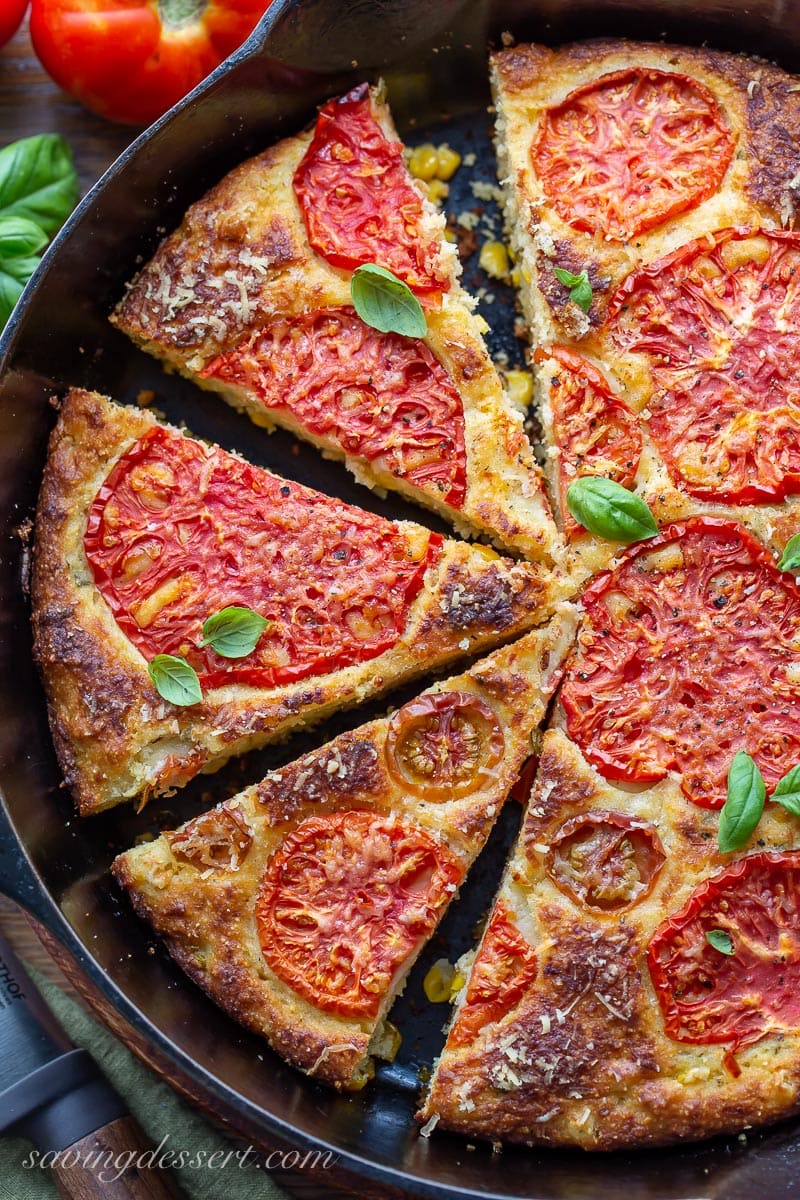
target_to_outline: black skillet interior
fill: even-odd
[[[0,345],[0,503],[4,517],[0,550],[0,769],[8,828],[0,828],[0,879],[67,943],[88,976],[137,1028],[211,1094],[242,1114],[242,1124],[299,1145],[332,1145],[345,1165],[379,1186],[391,1183],[430,1196],[542,1197],[642,1197],[789,1196],[800,1163],[795,1126],[664,1151],[604,1156],[506,1149],[501,1156],[444,1134],[420,1140],[412,1120],[420,1066],[432,1059],[442,1041],[443,1007],[425,1004],[420,981],[433,958],[461,952],[491,894],[519,815],[509,806],[456,909],[422,959],[392,1017],[405,1033],[401,1053],[362,1094],[336,1097],[286,1067],[209,1003],[152,943],[106,875],[110,858],[145,830],[173,824],[304,749],[378,709],[342,717],[313,736],[232,765],[212,780],[197,781],[177,799],[152,804],[141,817],[120,810],[83,823],[74,818],[53,759],[40,687],[33,671],[23,578],[25,554],[17,531],[33,511],[52,414],[47,397],[69,383],[95,387],[127,402],[148,387],[168,417],[301,481],[388,515],[421,515],[359,488],[344,471],[280,433],[269,437],[187,382],[166,376],[108,325],[106,316],[131,274],[190,203],[235,162],[305,123],[319,98],[383,71],[396,117],[407,141],[445,140],[477,162],[456,175],[448,207],[454,217],[468,210],[479,218],[478,244],[500,230],[494,202],[474,195],[472,181],[494,181],[484,57],[486,42],[503,30],[551,42],[601,34],[658,37],[770,54],[790,68],[800,65],[800,3],[696,3],[601,4],[406,0],[279,0],[249,46],[194,99],[123,156],[62,235]],[[489,284],[481,306],[493,328],[490,345],[499,360],[518,365],[523,350],[514,337],[513,298],[503,285]],[[467,238],[466,285],[486,288]]]

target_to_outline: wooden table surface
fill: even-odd
[[[134,137],[138,131],[131,127],[113,125],[92,115],[58,89],[49,79],[33,55],[25,27],[0,52],[0,147],[18,138],[46,132],[57,132],[66,137],[72,147],[83,193],[88,189]],[[82,1003],[84,1003],[43,947],[23,913],[14,905],[0,895],[0,926],[20,956]],[[299,1200],[354,1200],[351,1194],[327,1185],[320,1186],[311,1179],[293,1174],[280,1176],[279,1182]]]

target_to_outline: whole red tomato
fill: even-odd
[[[20,25],[28,4],[28,0],[0,0],[0,46],[5,44],[13,37]]]
[[[248,36],[272,0],[33,0],[30,22],[31,36],[36,54],[55,82],[93,111],[114,121],[142,125],[154,121],[228,57]]]

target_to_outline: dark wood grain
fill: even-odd
[[[147,1161],[143,1156],[154,1148],[131,1117],[118,1119],[80,1140],[64,1150],[52,1168],[52,1177],[59,1193],[66,1200],[185,1200],[185,1193],[178,1189],[171,1176],[155,1168],[137,1167],[134,1161],[118,1175],[104,1166],[106,1162],[126,1161],[132,1151],[143,1164]]]
[[[87,190],[135,136],[138,131],[130,127],[115,125],[94,116],[65,94],[48,78],[33,54],[25,27],[0,52],[0,144],[4,145],[18,138],[45,132],[57,132],[67,138],[73,150],[83,193]]]

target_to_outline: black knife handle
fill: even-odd
[[[61,1152],[51,1168],[52,1177],[60,1195],[68,1200],[177,1200],[185,1195],[173,1183],[170,1177],[154,1166],[146,1165],[153,1160],[153,1147],[131,1116],[118,1118],[74,1143]]]

